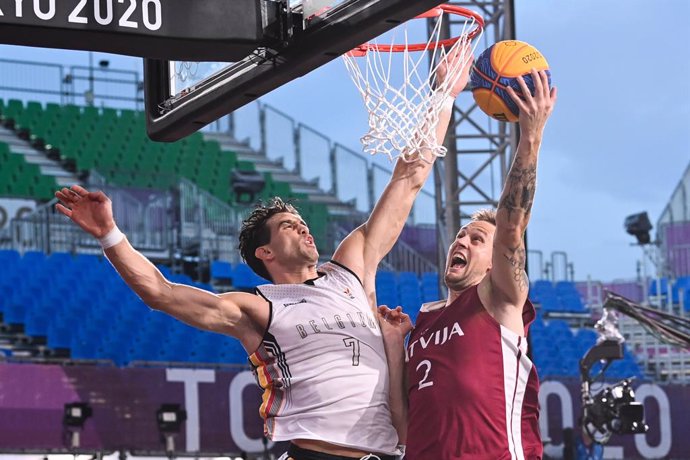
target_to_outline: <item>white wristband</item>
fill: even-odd
[[[112,230],[107,233],[104,237],[97,239],[101,245],[103,250],[107,249],[118,244],[124,239],[125,236],[116,225]]]

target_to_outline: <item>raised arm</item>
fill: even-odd
[[[408,409],[405,364],[405,337],[413,328],[409,315],[405,314],[399,306],[394,309],[390,309],[386,306],[378,306],[378,318],[384,339],[384,345],[388,364],[390,384],[389,403],[393,422],[399,437],[399,444],[405,444],[407,435],[407,419]]]
[[[512,307],[520,313],[528,294],[528,279],[525,271],[526,257],[524,242],[524,233],[529,222],[536,186],[537,161],[544,128],[556,102],[557,94],[556,88],[549,89],[547,73],[532,70],[532,78],[536,85],[533,96],[520,76],[518,80],[523,93],[521,99],[512,88],[508,88],[509,94],[518,106],[520,111],[519,120],[520,140],[499,201],[496,218],[496,229],[493,246],[492,265],[489,278],[492,305],[499,308]]]
[[[100,240],[109,239],[111,246],[104,250],[105,255],[131,289],[151,308],[162,311],[196,328],[226,334],[240,339],[244,345],[252,349],[260,327],[256,327],[256,323],[261,321],[261,312],[265,310],[266,324],[268,320],[268,310],[260,308],[260,298],[246,293],[235,293],[218,295],[190,286],[173,283],[167,280],[153,264],[131,246],[127,239],[119,235],[113,216],[111,200],[102,192],[90,192],[76,184],[70,189],[64,188],[55,194],[60,201],[56,208],[77,224],[85,231]]]
[[[374,286],[375,275],[378,264],[392,248],[398,238],[411,211],[414,200],[430,173],[435,155],[430,162],[420,160],[407,162],[398,158],[391,178],[377,202],[368,220],[354,231],[343,241],[332,258],[353,270],[363,282],[373,308],[375,307]],[[451,89],[450,96],[443,104],[435,130],[436,141],[441,144],[445,138],[452,112],[454,99],[468,83],[471,54],[468,47],[466,52],[449,54],[449,60],[458,59],[466,59],[459,76],[448,74],[448,69],[458,68],[450,62],[441,64],[437,72],[437,80],[443,81],[447,78],[452,78],[457,80]]]

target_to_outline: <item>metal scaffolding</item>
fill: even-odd
[[[464,91],[457,99],[449,131],[445,143],[448,153],[442,162],[436,162],[434,171],[438,225],[439,266],[443,266],[446,251],[461,224],[465,223],[474,210],[489,207],[496,207],[512,156],[517,144],[517,130],[515,124],[497,121],[484,114],[474,101],[470,91]],[[485,21],[484,33],[477,47],[478,53],[499,41],[515,38],[513,0],[473,0],[447,3],[473,10],[483,16]],[[445,25],[444,38],[457,36],[464,21],[452,18]]]

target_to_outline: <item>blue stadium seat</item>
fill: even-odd
[[[31,307],[26,310],[24,321],[24,331],[26,335],[34,337],[46,337],[48,332],[50,313],[48,309],[42,308],[38,303],[34,303]]]
[[[418,277],[417,277],[416,273],[403,271],[398,273],[398,283],[401,284],[415,284],[419,285],[420,282]]]
[[[401,272],[398,277],[398,297],[400,305],[406,313],[417,312],[422,302],[422,295],[420,287],[420,282],[416,274],[411,272]]]
[[[428,282],[433,283],[438,283],[439,278],[439,274],[436,272],[425,272],[423,273],[422,274],[422,283]]]
[[[228,262],[220,260],[211,261],[210,272],[211,279],[217,282],[224,283],[229,283],[232,279],[232,265]]]
[[[530,325],[530,332],[536,335],[540,334],[545,330],[546,326],[543,320],[543,319],[542,315],[540,311],[537,311],[536,314],[535,318],[531,324]]]
[[[159,338],[153,336],[149,336],[141,340],[137,340],[129,344],[128,345],[126,351],[126,360],[127,364],[131,364],[132,361],[158,361],[165,343]]]
[[[396,308],[400,303],[397,284],[397,280],[394,272],[384,271],[377,271],[375,284],[377,300],[378,305],[386,305],[390,308]]]
[[[190,276],[189,276],[185,274],[169,274],[171,275],[167,276],[168,280],[174,283],[189,285],[193,285],[193,281]]]
[[[579,295],[580,294],[566,294],[558,297],[558,303],[560,312],[561,311],[579,313],[583,313],[587,311]]]
[[[6,250],[2,249],[4,250],[0,250],[0,265],[6,267],[16,267],[20,259],[20,255],[18,251],[14,250]]]
[[[537,280],[532,283],[529,294],[529,298],[534,304],[538,304],[543,311],[560,311],[560,306],[558,299],[557,294],[552,282],[548,280]]]
[[[239,263],[234,268],[232,273],[233,287],[240,290],[252,291],[257,286],[269,283],[268,281],[257,275],[253,271],[247,264]]]
[[[47,332],[47,346],[52,349],[66,349],[70,348],[72,332],[74,326],[70,327],[71,326],[62,325],[54,321],[49,324]]]
[[[70,347],[71,351],[71,357],[75,359],[101,359],[102,353],[103,329],[98,328],[98,326],[90,325],[86,328],[83,324],[79,331],[72,336]]]
[[[207,283],[196,282],[192,285],[200,289],[205,290],[211,292],[215,292],[215,290],[212,285],[211,285]]]
[[[395,285],[397,284],[397,278],[395,273],[390,271],[380,270],[376,273],[376,283],[390,284]]]
[[[566,322],[562,320],[551,320],[547,326],[547,330],[551,333],[558,336],[563,336],[565,333],[569,338],[572,337],[572,332]]]
[[[377,301],[377,305],[385,305],[390,308],[394,308],[399,306],[400,302],[396,291],[391,289],[377,289],[376,293]]]
[[[223,346],[219,353],[218,359],[221,362],[229,364],[247,364],[248,360],[248,357],[246,352],[239,341],[231,338],[229,338],[223,342]]]
[[[438,273],[432,273],[423,273],[421,282],[422,292],[422,302],[428,302],[435,301],[440,299],[441,295],[439,288],[439,277]]]
[[[64,268],[72,269],[71,263],[74,259],[70,253],[58,252],[54,252],[49,255],[45,260],[46,264],[49,266],[60,266]]]
[[[539,377],[542,379],[550,377],[559,376],[561,371],[560,370],[560,363],[558,358],[552,354],[548,353],[536,354],[535,350],[535,363]]]
[[[575,336],[575,342],[577,349],[578,354],[581,356],[588,350],[595,345],[598,336],[596,332],[590,329],[579,329]]]
[[[24,325],[27,310],[32,309],[36,301],[35,297],[30,293],[21,293],[11,292],[7,297],[7,302],[4,306],[3,318],[3,322],[9,325]]]
[[[555,294],[555,290],[551,281],[547,280],[537,280],[532,283],[530,290],[530,297],[533,302],[540,302],[542,294]]]
[[[41,266],[45,260],[45,254],[41,251],[27,251],[22,258],[22,264],[27,267],[32,267]]]
[[[562,349],[562,353],[560,354],[559,367],[559,371],[561,376],[568,377],[577,377],[579,374],[579,360],[581,357],[574,353],[573,350],[566,351]]]
[[[189,358],[195,362],[217,363],[222,362],[221,351],[223,348],[223,343],[226,338],[219,334],[205,333],[203,337],[194,343],[190,351]]]
[[[121,367],[127,365],[129,362],[129,357],[128,350],[126,347],[127,341],[121,339],[117,337],[109,336],[103,339],[97,355],[98,359],[105,359],[113,361],[116,365]]]
[[[188,361],[190,357],[191,345],[183,340],[177,340],[175,341],[171,341],[164,343],[158,355],[157,360],[177,362],[184,362]]]

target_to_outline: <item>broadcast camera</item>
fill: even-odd
[[[606,370],[612,361],[623,358],[623,338],[617,328],[617,322],[614,312],[605,309],[603,317],[595,326],[600,335],[596,345],[588,350],[580,362],[582,402],[582,416],[581,421],[583,432],[593,441],[602,444],[607,443],[612,434],[637,434],[646,432],[648,427],[644,422],[644,408],[642,404],[635,401],[635,396],[631,384],[631,377],[609,386],[606,386],[594,395],[591,389],[592,383]],[[597,362],[603,363],[598,376],[591,376],[592,369]]]

